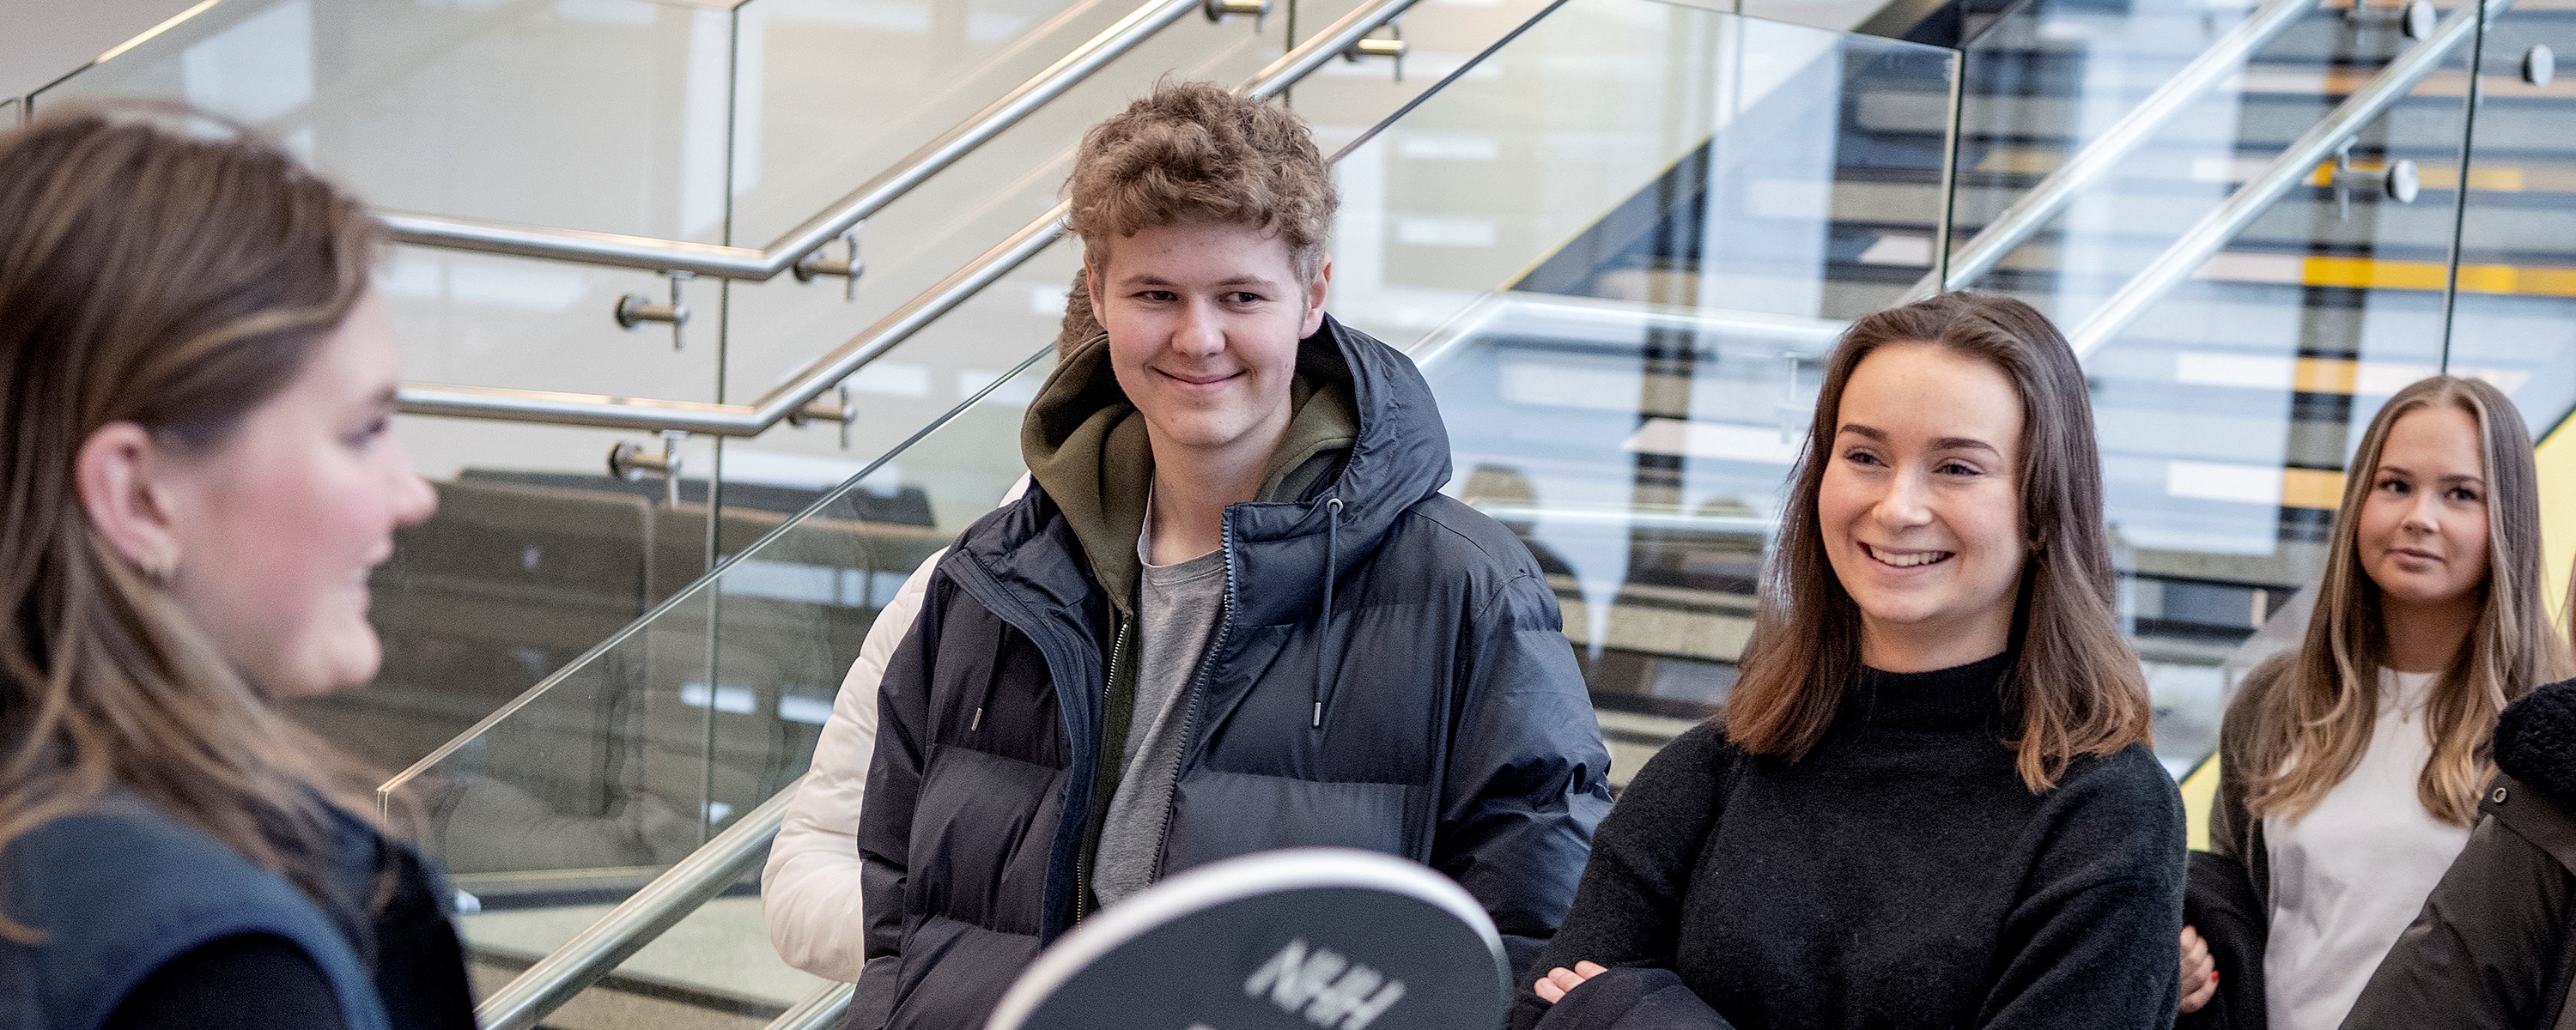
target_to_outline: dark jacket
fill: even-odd
[[[2223,717],[2219,751],[2220,781],[2208,820],[2210,852],[2192,854],[2184,921],[2198,931],[2210,949],[2220,986],[2202,1010],[2178,1019],[2177,1030],[2267,1030],[2267,1010],[2264,975],[2269,923],[2269,855],[2261,820],[2251,815],[2246,802],[2254,771],[2244,763],[2260,733],[2264,696],[2281,685],[2295,650],[2260,663],[2238,687]]]
[[[2549,1030],[2572,1022],[2565,1006],[2576,967],[2576,817],[2576,680],[2543,686],[2507,708],[2498,722],[2493,751],[2500,773],[2481,801],[2481,818],[2467,844],[2369,981],[2343,1026],[2348,1030],[2390,1030],[2436,1026],[2452,1030]]]
[[[347,1030],[471,1029],[470,1000],[456,938],[435,899],[446,896],[436,877],[410,851],[385,840],[353,817],[340,813],[331,905],[318,905],[282,877],[254,865],[212,838],[130,795],[119,793],[85,811],[55,819],[11,843],[0,864],[6,915],[46,935],[33,946],[0,938],[0,1025],[16,1030],[96,1030],[150,975],[200,948],[253,935],[285,941],[322,973],[323,1011],[335,1010]],[[396,898],[421,904],[377,906],[382,875],[390,866]]]
[[[1157,876],[1246,853],[1304,844],[1359,847],[1420,860],[1454,878],[1483,903],[1521,964],[1563,917],[1607,799],[1605,751],[1551,591],[1523,544],[1496,523],[1438,492],[1450,476],[1448,441],[1426,384],[1402,354],[1329,319],[1301,347],[1297,409],[1262,501],[1228,506],[1223,527],[1229,577],[1225,614],[1189,693],[1183,752]],[[865,870],[869,960],[851,1007],[851,1027],[976,1028],[1020,969],[1084,913],[1091,819],[1104,801],[1112,655],[1130,615],[1143,484],[1151,469],[1141,422],[1116,388],[1102,340],[1073,349],[1032,406],[1023,440],[1037,487],[971,526],[934,571],[921,614],[882,678],[879,733],[858,839]]]
[[[1522,981],[1510,1025],[1521,1030],[1932,1030],[2165,1030],[2174,1013],[2185,822],[2176,786],[2143,744],[2070,761],[2052,788],[2034,794],[2019,775],[2000,683],[2011,653],[1947,670],[1900,674],[1868,670],[1842,700],[1830,729],[1798,760],[1742,752],[1713,724],[1675,738],[1636,775],[1600,832],[1574,908],[1539,964],[1542,969],[1591,960],[1609,968],[1550,1007]]]

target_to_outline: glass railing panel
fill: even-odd
[[[398,334],[405,342],[405,378],[413,383],[530,389],[701,402],[718,400],[722,368],[723,286],[707,279],[679,283],[678,298],[690,316],[677,332],[668,323],[640,322],[623,326],[615,314],[623,297],[663,305],[673,300],[673,281],[645,271],[491,255],[402,244],[390,249],[376,280]]]
[[[871,219],[861,233],[867,269],[850,300],[836,283],[801,284],[786,277],[759,284],[731,284],[727,306],[727,401],[748,402],[781,382],[823,351],[856,335],[1055,206],[1075,141],[1087,126],[1109,115],[1162,74],[1235,83],[1278,55],[1278,28],[1258,36],[1247,19],[1216,23],[1192,15],[1003,133]],[[1040,309],[1031,293],[1017,294],[1015,314],[997,300],[980,308],[990,336],[959,337],[954,351],[936,352],[907,344],[891,359],[913,367],[861,375],[849,384],[862,400],[865,431],[904,434],[958,402],[960,373],[1005,368],[1054,337],[1064,286],[1058,282],[1052,311]],[[836,441],[819,434],[772,433],[760,445],[828,457],[840,456]],[[1069,283],[1072,264],[1056,270]]]
[[[1956,249],[2080,150],[2127,117],[2144,99],[2245,19],[2256,5],[2235,0],[2152,0],[2116,5],[2069,0],[2023,0],[1979,26],[1962,50],[1961,133],[1951,245]]]
[[[1285,50],[1285,19],[1274,14],[1257,33],[1247,17],[1212,23],[1193,13],[871,219],[863,234],[868,269],[851,302],[836,283],[800,284],[788,279],[730,287],[725,400],[745,404],[778,384],[824,349],[856,336],[893,310],[1056,206],[1075,143],[1086,128],[1121,109],[1159,78],[1211,80],[1231,86],[1251,78]],[[1080,263],[1077,249],[1061,244],[945,320],[972,320],[978,331],[950,333],[936,348],[909,341],[848,382],[863,414],[854,436],[886,444],[928,419],[1057,334],[1065,294]],[[1438,81],[1412,69],[1397,83],[1383,59],[1354,64],[1331,61],[1332,78],[1312,77],[1291,98],[1328,148],[1356,135]],[[1408,42],[1428,52],[1474,54],[1544,5],[1538,0],[1503,0],[1473,16],[1406,17]],[[811,429],[764,435],[758,447],[827,459],[846,459],[834,434]],[[1301,24],[1309,36],[1358,5],[1351,0],[1311,6]],[[850,453],[870,454],[868,444],[854,443]]]
[[[725,4],[614,0],[353,3],[349,0],[225,0],[36,94],[36,110],[102,97],[143,96],[184,101],[259,126],[379,208],[714,242],[725,238],[728,129],[725,116],[734,17]],[[416,381],[707,401],[717,397],[722,312],[716,287],[695,282],[684,299],[694,316],[679,352],[666,325],[622,329],[612,314],[623,295],[668,300],[672,284],[649,273],[401,245],[392,249],[378,279]]]
[[[572,998],[541,1025],[562,1030],[616,1030],[620,1028],[686,1028],[710,1030],[762,1030],[787,1008],[825,985],[826,981],[785,965],[766,945],[755,876],[740,883],[741,891],[716,898],[694,911],[596,985]],[[554,921],[595,918],[609,909],[597,904],[551,911],[467,915],[459,921],[484,940],[497,940],[524,927],[535,931]],[[523,968],[487,946],[478,961],[499,982]],[[745,942],[764,942],[762,947],[746,947]]]
[[[2395,23],[2393,9],[2372,11],[2359,23],[2330,8],[2308,14],[2262,48],[2244,72],[2203,93],[1986,273],[1962,285],[2013,293],[2069,326],[2082,323],[2174,243],[2344,100],[2416,44]],[[2343,258],[2381,257],[2385,247],[2435,247],[2434,261],[2447,238],[2449,212],[2430,189],[2418,204],[2374,204],[2367,186],[2357,189],[2359,206],[2349,219],[2337,215],[2331,192],[2320,192],[2334,155],[2327,154],[2311,185],[2301,186],[2241,236],[2240,249],[2262,256],[2229,260],[2280,267],[2264,274],[2297,277],[2319,269],[2341,269]],[[2429,160],[2446,145],[2455,149],[2465,118],[2461,71],[2468,47],[2452,47],[2447,66],[2426,77],[2362,132],[2350,155],[2362,172],[2402,159]]]
[[[858,4],[837,0],[755,0],[741,7],[735,102],[738,155],[735,163],[733,241],[741,246],[762,247],[959,123],[1135,10],[1143,0],[911,0]],[[1187,20],[1205,28],[1205,19],[1193,12]]]
[[[2494,17],[2482,43],[2481,104],[2472,132],[2460,240],[2457,288],[2445,359],[2452,375],[2484,376],[2511,395],[2540,445],[2545,577],[2553,612],[2565,602],[2570,564],[2576,564],[2576,435],[2568,431],[2576,405],[2576,145],[2561,128],[2576,118],[2576,64],[2576,14],[2562,5],[2524,1]],[[2458,181],[2453,160],[2424,161],[2425,185]],[[2448,202],[2428,187],[2426,200]]]
[[[403,416],[394,430],[439,496],[434,517],[397,533],[395,555],[370,578],[371,616],[384,646],[383,670],[366,687],[296,703],[293,714],[378,769],[399,770],[422,758],[705,574],[709,549],[704,470],[712,466],[713,446],[692,440],[680,450],[684,475],[676,507],[660,480],[621,481],[606,474],[604,458],[619,436],[598,430]],[[737,546],[777,523],[783,515],[727,510],[719,530]]]
[[[471,900],[460,923],[476,961],[505,972],[551,952],[673,862],[804,774],[843,677],[877,611],[919,564],[997,502],[1017,474],[1014,441],[1023,406],[1049,368],[1047,351],[1005,369],[976,402],[797,512],[761,511],[756,504],[728,505],[724,529],[746,556],[678,594],[386,786],[387,803],[423,820],[425,845]],[[719,1005],[766,1018],[811,990],[812,981],[777,967],[759,932],[756,898],[727,897],[630,962],[593,992]],[[560,506],[573,491],[559,485],[499,500],[468,499],[498,513],[480,522],[543,522],[568,541],[612,518],[687,518],[689,511],[649,500],[615,513],[602,497],[577,512]],[[597,548],[573,547],[544,579],[558,586],[558,608],[576,608],[579,580],[609,563]],[[519,622],[576,616],[485,605],[477,616]],[[761,942],[758,947],[701,948],[702,938]]]
[[[2543,78],[2539,70],[2558,60],[2576,62],[2576,13],[2545,4],[2518,4],[2497,15],[2483,40],[2482,97],[2468,158],[2468,189],[2463,203],[2457,290],[2447,358],[2455,374],[2497,373],[2527,386],[2516,398],[2536,435],[2545,433],[2564,421],[2576,403],[2576,275],[2576,179],[2576,144],[2556,129],[2576,113],[2576,68]],[[2458,181],[2456,157],[2422,163],[2427,187]],[[2427,189],[2428,201],[2450,198]]]
[[[1343,156],[1333,307],[1344,320],[1411,350],[1438,394],[1453,449],[1451,491],[1514,529],[1550,576],[1612,748],[1617,781],[1726,694],[1751,621],[1752,591],[1821,356],[1847,317],[1881,303],[1928,269],[1937,200],[1952,52],[1665,3],[1588,3],[1576,0]]]
[[[1843,317],[1920,275],[1930,259],[1928,221],[1919,223],[1912,254],[1887,255],[1909,206],[1937,210],[1939,157],[1946,140],[1947,51],[1721,14],[1693,6],[1642,3],[1566,7],[1522,38],[1584,60],[1498,60],[1493,74],[1457,81],[1342,160],[1346,210],[1337,237],[1337,303],[1346,320],[1415,349],[1440,397],[1458,475],[1449,489],[1517,530],[1552,576],[1624,779],[1658,743],[1724,696],[1749,623],[1753,571],[1762,559],[1785,467],[1781,427],[1802,425],[1804,412],[1782,408],[1801,362],[1823,352]]]
[[[1938,207],[1939,164],[1946,145],[1949,50],[1735,16],[1689,4],[1570,5],[1529,31],[1529,45],[1580,56],[1562,61],[1497,58],[1453,84],[1344,161],[1347,212],[1339,231],[1337,287],[1355,322],[1392,334],[1419,333],[1474,294],[1497,287],[1630,302],[1764,311],[1798,317],[1840,317],[1875,306],[1930,267],[1929,222],[1907,220]]]
[[[2134,321],[2106,336],[2081,313],[2061,318],[2085,353],[2103,454],[2105,491],[2134,641],[2159,691],[2159,747],[2170,761],[2213,748],[2225,693],[2253,664],[2297,639],[2310,604],[2307,593],[2322,570],[2351,455],[2369,421],[2398,388],[2442,369],[2443,290],[2458,179],[2455,168],[2469,118],[2464,98],[2471,48],[2463,47],[2356,137],[2350,163],[2367,171],[2410,160],[2421,170],[2422,190],[2411,204],[2357,189],[2338,202],[2330,163],[2291,189],[2192,271],[2152,301]],[[2060,284],[2093,254],[2114,268],[2137,260],[2107,232],[2064,236]],[[2248,151],[2272,150],[2302,119],[2256,119],[2250,107],[2236,139]],[[2321,65],[2303,74],[2329,91],[2292,108],[2311,112],[2370,73]],[[2094,201],[2119,205],[2154,187],[2129,178]]]
[[[2469,47],[2460,47],[2356,134],[2339,202],[2334,154],[2325,154],[2275,201],[2249,206],[2230,198],[2414,43],[2385,10],[2353,18],[2339,8],[2309,14],[2261,49],[2246,71],[2202,96],[1971,286],[2018,295],[2050,314],[2076,340],[2091,379],[2125,615],[2157,696],[2159,753],[2177,770],[2212,750],[2227,689],[2256,662],[2298,635],[2356,438],[2391,392],[2441,367],[2441,288],[2456,196],[2437,169],[2454,166],[2469,116],[2464,98]],[[2167,255],[2192,227],[2238,205],[2253,212],[2213,255]],[[2416,163],[2423,188],[2410,205],[2389,198],[2370,174],[2404,161]],[[2191,271],[2161,292],[2136,293],[2137,276],[2181,261]],[[1979,172],[1962,171],[1963,209],[1979,180]],[[2096,325],[2099,315],[2139,312]],[[2129,310],[2121,294],[2149,302]]]
[[[1613,779],[1624,780],[1657,743],[1726,698],[1752,624],[1758,570],[1767,556],[1814,389],[1813,358],[1827,351],[1841,326],[1831,321],[1499,291],[1417,349],[1450,432],[1456,476],[1449,491],[1512,528],[1530,548],[1556,588],[1566,625],[1614,750]]]
[[[36,95],[35,108],[83,98],[138,95],[178,99],[267,128],[308,160],[387,208],[490,220],[716,242],[723,230],[733,15],[724,5],[633,0],[502,0],[496,3],[227,0]]]

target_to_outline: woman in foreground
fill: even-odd
[[[169,107],[115,106],[50,115],[0,139],[0,519],[0,892],[0,1024],[56,1030],[172,1027],[471,1028],[471,1003],[443,894],[420,858],[370,824],[369,779],[278,712],[280,702],[362,683],[378,670],[380,646],[366,618],[368,570],[390,556],[393,530],[427,518],[434,498],[388,430],[399,366],[389,322],[368,281],[384,232],[358,202],[236,127]]]

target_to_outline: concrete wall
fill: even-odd
[[[81,66],[102,53],[193,5],[196,0],[0,0],[0,98],[24,95]]]

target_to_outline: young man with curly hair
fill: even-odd
[[[851,1027],[978,1028],[1017,972],[1075,922],[1180,870],[1248,852],[1307,845],[1356,846],[1419,860],[1455,878],[1491,912],[1517,965],[1529,960],[1566,911],[1608,799],[1606,755],[1550,589],[1527,550],[1503,527],[1438,492],[1450,476],[1448,441],[1428,387],[1403,355],[1325,315],[1333,185],[1304,123],[1286,110],[1200,83],[1163,86],[1085,135],[1068,188],[1093,311],[1105,333],[1072,344],[1028,411],[1021,442],[1035,488],[970,527],[933,569],[917,619],[883,672],[875,750],[857,832],[867,934]]]

